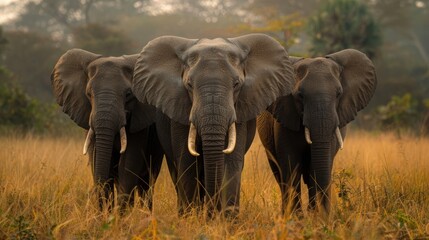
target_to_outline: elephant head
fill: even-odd
[[[188,141],[188,148],[190,153],[195,156],[199,155],[195,145],[196,138],[201,139],[204,164],[205,187],[208,195],[212,198],[219,190],[223,176],[225,154],[231,154],[234,150],[236,139],[236,123],[244,123],[249,120],[255,119],[257,115],[279,97],[290,93],[293,85],[293,71],[287,53],[279,43],[267,35],[261,34],[251,34],[235,38],[197,39],[189,39],[172,36],[164,36],[153,40],[144,47],[137,61],[134,74],[133,90],[139,100],[155,106],[174,121],[190,126]]]
[[[131,132],[136,132],[151,124],[153,118],[144,106],[137,101],[131,90],[131,83],[133,75],[134,65],[137,59],[137,55],[127,55],[119,57],[106,57],[79,49],[71,49],[60,57],[53,70],[51,78],[54,94],[57,102],[77,125],[89,131],[84,146],[84,155],[88,150],[88,146],[93,143],[95,147],[95,157],[93,161],[94,181],[99,184],[104,184],[108,181],[111,164],[112,153],[118,150],[121,154],[126,150],[127,140],[125,127]],[[115,148],[115,138],[120,135],[120,150]]]
[[[292,95],[284,97],[275,103],[270,111],[281,124],[291,130],[298,131],[303,127],[307,143],[311,145],[311,160],[312,170],[316,175],[317,183],[322,189],[326,189],[329,184],[333,158],[331,148],[342,147],[343,142],[340,130],[356,117],[358,111],[362,110],[369,102],[373,95],[377,84],[376,74],[373,63],[365,54],[353,49],[347,49],[323,57],[311,58],[291,58],[293,63],[297,82]],[[333,138],[337,139],[337,146],[330,146]]]

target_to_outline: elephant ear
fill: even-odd
[[[284,96],[280,98],[267,109],[282,126],[286,127],[291,130],[296,131],[300,130],[301,121],[301,117],[296,108],[294,96],[291,93],[290,95]],[[289,60],[296,70],[296,63],[305,58],[299,57],[294,57],[290,56]],[[298,79],[295,80],[298,81]]]
[[[88,80],[86,70],[87,66],[93,61],[101,57],[102,56],[80,49],[71,49],[61,56],[55,66],[51,75],[51,82],[53,89],[54,95],[58,104],[62,107],[63,112],[69,115],[72,120],[79,126],[86,129],[89,129],[89,117],[91,110],[91,106],[86,94],[86,87]]]
[[[182,75],[184,68],[184,64],[182,58],[184,52],[198,40],[194,40],[172,36],[163,36],[150,41],[143,49],[138,58],[135,66],[133,84],[132,89],[136,96],[141,102],[150,104],[161,110],[165,114],[173,120],[182,124],[189,125],[189,117],[192,104],[187,91],[182,80]]]
[[[254,118],[261,112],[274,102],[277,98],[290,94],[294,85],[293,70],[286,50],[274,39],[264,34],[250,34],[235,38],[228,39],[243,50],[244,56],[243,63],[245,79],[236,104],[237,121],[244,122]]]
[[[367,106],[375,91],[377,83],[375,68],[371,60],[363,53],[357,50],[351,49],[347,49],[325,56],[329,59],[333,60],[341,66],[342,70],[340,78],[343,89],[343,93],[339,101],[338,113],[340,124],[340,128],[344,126],[355,118],[358,112]]]
[[[296,69],[295,64],[304,59],[306,58],[302,57],[289,56],[289,59],[291,63],[294,67],[294,69]]]
[[[149,126],[154,122],[155,116],[155,107],[139,102],[132,91],[127,97],[126,101],[128,106],[130,106],[130,117],[128,125],[128,128],[131,133],[134,133],[140,131]],[[127,79],[130,84],[132,84],[135,63],[137,62],[138,54],[132,55],[123,55],[122,58],[125,64],[122,67],[123,74]]]

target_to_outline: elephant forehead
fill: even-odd
[[[320,57],[316,58],[303,60],[301,63],[302,65],[306,65],[307,66],[309,71],[326,71],[333,68],[338,67],[334,62],[328,59]]]
[[[223,39],[218,38],[216,39],[204,39],[200,40],[197,44],[188,49],[188,54],[193,55],[191,54],[196,54],[205,56],[214,55],[218,55],[222,56],[229,55],[236,55],[240,52],[239,51],[238,47],[230,43]]]
[[[124,64],[124,62],[122,58],[116,57],[105,57],[97,59],[96,60],[90,63],[88,67],[91,68],[91,67],[102,68],[119,68],[123,66]]]

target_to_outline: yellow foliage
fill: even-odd
[[[302,216],[294,214],[283,217],[279,216],[280,204],[280,192],[271,172],[262,147],[257,136],[247,156],[242,177],[241,208],[238,218],[232,222],[216,219],[208,222],[202,215],[192,214],[186,218],[179,218],[176,213],[176,195],[165,165],[156,184],[153,215],[141,206],[131,207],[124,216],[120,216],[116,209],[111,213],[98,211],[97,203],[91,194],[92,180],[86,157],[80,155],[84,138],[56,137],[41,137],[29,135],[25,137],[5,136],[0,137],[0,218],[0,239],[23,237],[32,238],[79,239],[261,239],[374,239],[386,238],[393,239],[403,238],[412,239],[429,237],[429,164],[428,140],[409,137],[396,138],[394,134],[352,133],[345,140],[345,149],[339,152],[334,165],[333,209],[330,219],[324,220],[316,214],[305,211]]]

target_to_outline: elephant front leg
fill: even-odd
[[[118,199],[121,207],[121,211],[123,211],[129,206],[133,206],[135,202],[135,192],[140,196],[142,201],[141,203],[151,209],[151,202],[152,194],[149,194],[150,188],[150,158],[147,158],[146,153],[148,145],[148,133],[147,128],[137,133],[127,133],[128,141],[127,150],[121,155],[118,168],[118,191],[119,195]]]
[[[268,156],[270,166],[279,185],[282,197],[282,214],[286,214],[291,213],[297,210],[301,210],[301,178],[303,166],[303,159],[304,147],[296,142],[296,137],[300,137],[299,133],[290,131],[289,129],[282,127],[279,123],[275,123],[274,134],[275,156]]]
[[[237,124],[237,139],[236,146],[233,152],[230,154],[225,155],[225,172],[223,182],[222,199],[222,203],[224,211],[224,215],[228,218],[235,218],[239,212],[240,199],[241,179],[242,172],[244,164],[244,156],[249,144],[248,141],[253,139],[253,136],[248,136],[248,133],[254,135],[256,129],[252,129],[249,132],[245,124]]]
[[[301,166],[296,161],[291,159],[286,156],[285,158],[278,158],[278,161],[269,158],[269,163],[280,189],[282,202],[281,211],[283,215],[288,214],[301,209]]]
[[[171,128],[171,145],[173,149],[174,157],[174,164],[177,169],[177,177],[176,188],[178,196],[178,207],[179,215],[184,215],[196,208],[198,212],[202,207],[204,200],[204,181],[202,161],[201,157],[194,157],[189,153],[187,145],[187,139],[189,131],[189,127],[172,121]],[[198,151],[202,151],[199,148]]]

